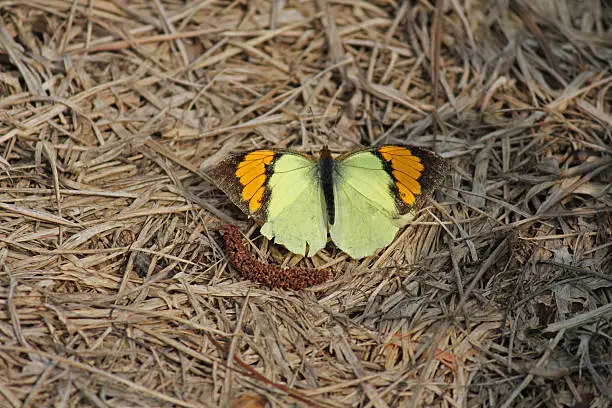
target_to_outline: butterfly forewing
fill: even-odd
[[[376,249],[388,245],[394,238],[399,228],[396,221],[402,217],[395,197],[392,193],[393,181],[380,158],[372,152],[367,150],[352,154],[340,161],[336,162],[334,177],[335,215],[335,222],[330,227],[330,234],[335,244],[353,258],[361,258],[372,254]]]
[[[269,197],[269,192],[266,188],[266,183],[278,152],[271,150],[257,150],[243,154],[233,155],[226,158],[211,171],[209,175],[218,187],[225,192],[232,202],[244,212],[259,222],[265,222],[266,218],[265,203]]]
[[[378,249],[389,245],[393,240],[398,230],[414,218],[414,210],[425,195],[431,193],[443,179],[448,170],[448,163],[433,152],[413,146],[386,145],[375,148],[366,149],[343,156],[336,161],[334,185],[335,205],[335,223],[330,226],[330,235],[338,247],[355,259],[370,255]]]
[[[400,204],[405,208],[401,211],[408,211],[422,200],[425,196],[429,195],[440,185],[450,168],[448,162],[435,153],[425,149],[414,146],[383,145],[374,150],[383,160],[386,169],[394,179],[394,191],[400,200]]]

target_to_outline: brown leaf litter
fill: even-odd
[[[566,0],[456,1],[319,0],[307,1],[47,0],[0,2],[0,374],[0,406],[149,406],[480,407],[607,407],[612,397],[612,308],[612,114],[612,7],[609,2]],[[326,144],[337,154],[375,143],[407,143],[435,150],[453,164],[444,185],[388,248],[355,262],[330,245],[311,258],[295,256],[265,240],[254,226],[206,178],[205,173],[226,155],[256,148],[290,148],[312,153]],[[217,229],[224,224],[237,225],[242,233],[232,235],[233,261],[268,272],[286,287],[319,282],[327,269],[331,279],[303,290],[272,288],[253,281],[262,277],[258,272],[244,277],[231,268]],[[282,275],[282,270],[311,271],[298,280]]]

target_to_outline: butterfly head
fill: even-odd
[[[321,161],[325,158],[331,159],[332,157],[331,153],[327,145],[324,145],[320,152],[320,161]]]

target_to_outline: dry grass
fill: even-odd
[[[550,0],[496,2],[478,1],[357,1],[26,0],[0,2],[0,130],[0,257],[1,263],[0,406],[228,406],[397,407],[420,406],[461,407],[608,407],[612,396],[612,218],[609,211],[612,205],[612,6],[606,1]],[[327,142],[336,153],[379,141],[411,143],[431,147],[452,160],[454,170],[435,199],[386,251],[360,262],[349,260],[331,246],[311,260],[300,260],[261,239],[257,231],[201,174],[227,153],[262,145],[315,151]],[[325,284],[300,292],[268,289],[242,280],[227,264],[215,227],[233,218],[253,241],[252,255],[289,265],[330,266],[334,277]]]

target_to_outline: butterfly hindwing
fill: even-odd
[[[263,235],[286,247],[292,252],[304,255],[313,254],[326,245],[327,239],[327,218],[322,190],[318,178],[318,163],[311,157],[287,150],[256,150],[242,155],[233,156],[225,160],[212,171],[210,175],[219,188],[223,190],[238,207],[262,224],[261,231]]]

